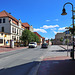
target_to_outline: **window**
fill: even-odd
[[[14,34],[14,27],[12,27],[12,31]]]
[[[0,39],[0,43],[3,43],[3,39]]]
[[[18,38],[17,36],[17,40],[18,42]]]
[[[5,18],[3,18],[3,23],[5,23]]]
[[[0,23],[2,23],[2,19],[0,19]]]
[[[18,28],[17,30],[17,35],[18,33]]]
[[[0,34],[3,35],[3,33]]]
[[[23,34],[22,33],[21,29],[20,31],[19,29],[19,35]]]
[[[9,44],[9,40],[7,40],[8,42]]]
[[[12,40],[16,41],[14,40],[16,40],[16,36],[12,36]]]
[[[16,27],[15,29],[15,34],[16,32]]]
[[[2,27],[2,32],[4,32],[4,27]]]

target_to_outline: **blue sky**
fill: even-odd
[[[42,37],[49,38],[49,39],[51,38],[55,38],[55,34],[58,32],[63,32],[65,27],[70,26],[72,23],[72,18],[71,20],[72,15],[72,11],[71,13],[72,8],[71,5],[66,5],[65,9],[66,8],[67,15],[65,16],[63,16],[61,15],[63,6],[66,2],[70,2],[73,3],[74,7],[75,5],[75,0],[1,0],[0,9],[0,11],[6,10],[8,13],[11,13],[11,15],[18,19],[21,19],[22,22],[27,22],[31,25],[33,25],[34,30],[38,32]]]

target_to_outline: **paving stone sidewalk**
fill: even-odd
[[[19,50],[24,49],[29,47],[19,47],[11,48],[8,46],[3,46],[5,47],[0,47],[0,53],[11,51],[15,50]]]
[[[38,71],[37,74],[38,75],[75,75],[75,61],[71,60],[71,58],[69,57],[64,56],[60,57],[52,57],[54,58],[50,57],[43,59],[43,61],[42,61]]]

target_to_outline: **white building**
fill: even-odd
[[[19,38],[22,34],[22,32],[25,28],[24,24],[23,26],[21,20],[20,19],[18,20],[14,17],[8,13],[4,10],[5,11],[0,12],[0,32],[2,32],[10,34],[10,40],[19,41]],[[1,36],[0,35],[0,37],[1,37]]]

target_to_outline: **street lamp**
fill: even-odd
[[[74,60],[74,17],[73,19],[74,15],[73,4],[69,2],[65,3],[63,7],[62,14],[60,15],[67,15],[65,8],[66,3],[67,4],[71,4],[72,6],[72,17],[73,29],[73,43],[72,56],[72,60]]]

